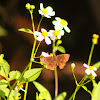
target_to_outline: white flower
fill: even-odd
[[[41,32],[36,31],[35,30],[34,35],[38,36],[37,39],[37,40],[41,42],[44,38],[46,43],[48,45],[52,44],[51,43],[51,41],[49,37],[52,37],[52,33],[51,32],[47,32],[47,30],[43,28],[42,27]]]
[[[50,6],[49,6],[45,8],[43,7],[43,3],[40,3],[40,7],[39,14],[40,14],[48,18],[52,18],[50,17],[55,15],[55,11],[52,10],[54,9]]]
[[[70,33],[72,31],[68,28],[67,24],[68,26],[68,22],[66,20],[62,19],[59,17],[55,17],[56,20],[52,21],[52,22],[55,26],[55,30],[62,30],[64,28],[66,32]]]
[[[85,71],[86,74],[88,75],[92,74],[95,78],[97,75],[94,71],[98,70],[95,68],[97,67],[89,66],[88,65],[84,63],[83,66],[87,68]]]
[[[41,54],[43,57],[51,57],[49,56],[53,57],[53,53],[51,53],[49,54],[43,51]]]
[[[51,40],[55,40],[57,37],[57,39],[61,39],[62,38],[60,37],[64,35],[64,31],[62,30],[50,30],[49,33],[50,31],[53,35],[51,38]]]
[[[44,57],[49,57],[51,55],[47,54],[49,53],[43,52],[40,54]]]
[[[26,92],[23,88],[23,84],[21,83],[17,83],[17,85],[14,90],[14,93],[16,97],[18,95],[18,91],[21,90],[25,92]]]

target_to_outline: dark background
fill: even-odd
[[[47,0],[0,0],[0,26],[2,26],[6,31],[7,35],[5,36],[1,36],[0,39],[0,53],[2,53],[6,56],[4,58],[9,62],[11,66],[11,70],[18,70],[22,72],[22,71],[28,63],[29,61],[30,56],[32,47],[32,44],[34,40],[32,35],[18,31],[19,28],[28,28],[32,29],[31,27],[31,23],[30,16],[28,11],[25,7],[26,3],[34,4],[35,5],[34,16],[35,28],[37,28],[38,23],[41,17],[38,13],[39,6],[41,2],[44,4],[44,7],[51,5],[56,13],[56,17],[60,17],[68,21],[68,26],[71,30],[71,34],[65,33],[65,34],[62,38],[63,44],[62,44],[65,48],[67,53],[71,55],[70,59],[66,66],[62,71],[58,69],[59,81],[59,93],[66,91],[68,94],[66,100],[70,97],[73,92],[75,88],[75,85],[70,66],[70,63],[74,62],[77,66],[75,70],[76,76],[78,81],[85,75],[84,73],[84,69],[82,65],[83,63],[87,63],[90,50],[92,44],[91,40],[92,38],[92,34],[97,33],[95,34],[100,34],[100,1],[98,0]],[[54,97],[54,75],[53,71],[48,70],[44,70],[41,74],[41,76],[36,80],[38,81],[42,84],[49,90],[53,97]],[[76,100],[90,100],[90,95],[85,91],[81,89],[80,90],[76,96]],[[53,17],[50,19],[44,18],[42,22],[41,27],[48,29],[46,30],[53,29],[53,27],[51,21],[55,19],[55,17]],[[100,48],[100,42],[98,42],[98,45],[96,45],[93,55],[92,61],[91,65],[97,62],[100,58],[99,54]],[[35,94],[36,90],[32,83],[31,85],[30,83],[29,90],[27,100],[34,99],[35,99]],[[51,52],[51,46],[47,46],[43,41],[42,43],[39,50],[36,56],[40,55],[41,51],[46,51]],[[91,83],[87,85],[90,90],[92,89],[92,85]],[[35,64],[34,63],[33,67],[40,67],[39,65]],[[96,79],[98,82],[100,74]],[[58,54],[61,52],[57,52]]]

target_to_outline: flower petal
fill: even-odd
[[[39,12],[39,14],[43,15],[43,13],[40,9]]]
[[[49,6],[45,9],[49,12],[52,12],[53,10],[54,9],[50,6]]]
[[[60,23],[57,21],[52,21],[53,26],[54,25],[58,25]]]
[[[88,65],[84,63],[83,66],[87,68],[89,68],[89,66]]]
[[[60,30],[60,32],[59,32],[62,37],[64,34],[64,30]]]
[[[95,77],[98,75],[92,70],[91,69],[91,74]]]
[[[49,57],[51,55],[47,54],[49,53],[43,52],[40,54],[44,57]]]
[[[55,17],[55,18],[59,23],[61,20],[61,18],[59,17]]]
[[[36,32],[35,30],[34,35],[39,36],[41,35],[41,33],[37,31]]]
[[[48,14],[45,14],[43,15],[47,18],[51,18]]]
[[[51,38],[50,36],[51,40],[55,40],[56,38],[56,36],[54,34]]]
[[[62,30],[63,28],[63,27],[59,22],[59,24],[54,26],[55,30]]]
[[[50,45],[51,43],[51,41],[49,37],[45,37],[45,41],[47,45]]]
[[[43,10],[44,9],[43,4],[44,3],[40,3],[40,9]]]
[[[54,12],[52,7],[49,6],[45,9],[49,12],[47,14],[51,16],[54,16],[55,14],[55,12]]]
[[[95,67],[93,67],[93,70],[96,71],[98,69]]]
[[[20,87],[21,90],[26,93],[26,91],[24,89]]]
[[[37,39],[39,41],[41,41],[45,38],[42,36],[38,36]]]
[[[50,13],[50,16],[55,16],[55,11],[54,11]]]
[[[17,85],[14,90],[14,93],[16,97],[18,94],[18,90]]]
[[[49,37],[52,37],[53,35],[51,32],[47,32]]]
[[[57,38],[60,39],[61,39],[61,35],[58,35]]]
[[[43,28],[41,28],[41,32],[47,32],[47,30]]]
[[[85,72],[87,75],[90,75],[90,70],[88,69],[86,69]]]
[[[66,32],[70,33],[71,31],[68,26],[65,25],[64,28]]]

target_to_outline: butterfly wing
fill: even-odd
[[[46,64],[49,69],[54,70],[56,67],[56,59],[53,55],[53,57],[49,56],[50,57],[44,57],[40,58],[40,62],[41,61],[45,64]]]
[[[59,54],[61,55],[57,55],[56,57],[56,61],[57,67],[58,65],[60,69],[63,69],[67,61],[69,60],[70,54]]]

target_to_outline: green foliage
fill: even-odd
[[[0,63],[0,75],[1,75],[6,78],[8,75],[10,70],[10,66],[6,60],[2,59],[2,63]]]
[[[0,88],[0,95],[4,100],[5,98],[5,94]]]
[[[10,89],[7,88],[5,87],[5,88],[0,88],[0,95],[2,98],[8,97],[9,96],[9,98],[7,100],[15,100],[14,90],[11,90],[11,93],[10,93]],[[10,94],[9,93],[10,93]]]
[[[20,31],[28,33],[33,34],[33,33],[30,29],[26,28],[21,28],[17,30]]]
[[[64,47],[62,46],[57,46],[57,50],[61,52],[62,53],[66,53],[66,51]]]
[[[21,73],[18,71],[11,71],[9,74],[9,81],[16,79],[18,79],[20,77]]]
[[[24,73],[23,78],[24,79],[23,82],[31,82],[37,79],[38,78],[40,74],[43,69],[41,68],[35,68],[28,70]]]
[[[100,81],[97,85],[97,86],[94,87],[92,93],[92,99],[90,100],[100,100]]]
[[[8,82],[4,79],[3,78],[0,82],[0,88],[4,88],[8,86]]]
[[[48,100],[52,100],[51,95],[47,89],[42,85],[39,83],[35,81],[33,83],[37,89],[40,93],[39,96],[36,96],[41,100],[41,99],[44,100],[42,99]],[[38,100],[38,99],[37,98],[37,100]]]
[[[64,92],[60,94],[53,100],[65,100],[66,96],[67,96],[67,92]]]
[[[96,67],[98,69],[100,66],[100,61],[99,61],[92,66]]]

